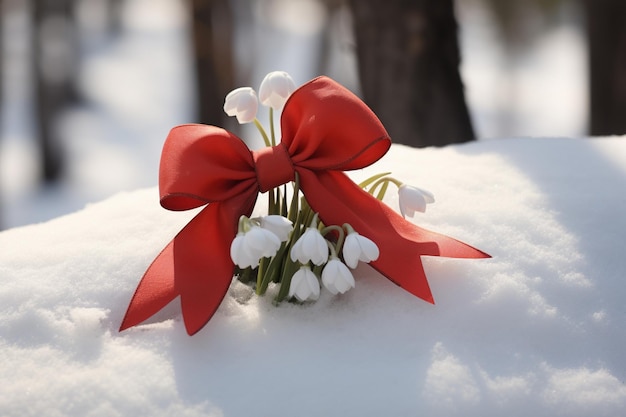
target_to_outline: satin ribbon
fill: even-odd
[[[279,145],[251,152],[243,141],[224,129],[206,125],[184,125],[173,128],[164,145],[161,159],[159,185],[162,207],[171,210],[188,210],[206,205],[167,245],[148,268],[136,289],[121,325],[120,331],[139,324],[159,311],[179,295],[183,319],[188,334],[195,334],[208,322],[222,301],[233,278],[234,265],[229,254],[230,245],[236,234],[239,216],[251,214],[258,194],[293,180],[299,174],[301,189],[310,205],[326,225],[350,223],[356,231],[374,241],[380,249],[379,259],[369,264],[383,275],[407,291],[429,302],[434,302],[423,268],[420,256],[425,255],[458,258],[485,258],[489,255],[455,239],[423,229],[407,221],[393,210],[360,188],[342,172],[366,167],[381,158],[391,146],[391,140],[378,118],[361,100],[336,82],[326,77],[319,77],[302,86],[291,95],[284,107],[281,118],[282,139]]]

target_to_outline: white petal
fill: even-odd
[[[290,252],[290,256],[292,261],[295,262],[297,261],[304,264],[304,263],[308,262],[305,255],[304,255],[302,247],[303,247],[303,242],[302,237],[304,236],[301,236],[293,245]]]
[[[355,286],[354,278],[346,265],[336,258],[329,261],[322,273],[322,283],[327,290],[333,294],[344,293]]]
[[[260,218],[261,227],[274,233],[283,242],[288,240],[290,234],[293,229],[293,225],[291,221],[284,216],[276,215],[269,215]]]
[[[360,261],[366,262],[375,261],[379,256],[379,249],[377,245],[373,241],[366,237],[357,234],[357,240],[358,240],[361,251],[359,258]]]
[[[288,98],[295,89],[295,83],[288,73],[281,71],[275,71],[266,75],[259,89],[259,97],[262,104],[277,109],[282,108]]]
[[[435,202],[433,194],[428,191],[417,188],[409,185],[403,184],[398,189],[400,211],[403,216],[413,217],[415,211],[425,212],[427,204]]]
[[[360,247],[356,239],[357,233],[350,233],[346,238],[343,247],[342,251],[344,260],[347,266],[354,269],[357,265],[359,260],[360,254]]]
[[[291,258],[294,262],[297,260],[303,264],[311,261],[316,265],[321,265],[327,261],[328,257],[328,248],[325,240],[317,229],[309,227],[301,237],[296,241],[291,250]]]
[[[273,233],[268,230],[262,229],[261,227],[255,226],[250,229],[245,235],[245,240],[246,246],[250,249],[251,253],[258,254],[258,257],[269,257],[274,255],[280,246],[280,239]]]
[[[227,115],[236,117],[239,123],[250,123],[255,119],[258,108],[258,100],[256,94],[252,88],[248,87],[241,87],[230,92],[226,97],[223,108]]]
[[[316,300],[319,299],[320,291],[320,287],[319,282],[317,278],[312,271],[311,273],[307,275],[308,286],[309,284],[310,293],[308,299],[312,300]]]
[[[303,266],[293,276],[290,284],[289,297],[294,297],[302,302],[311,299],[316,300],[319,296],[320,291],[319,287],[319,283],[314,273],[307,267]]]
[[[315,236],[312,240],[314,241],[315,245],[313,253],[311,254],[311,258],[312,262],[316,265],[322,265],[327,262],[328,258],[329,249],[325,239],[319,232],[317,232],[311,236]]]
[[[245,243],[245,234],[239,233],[236,237],[231,244],[230,252],[232,261],[236,264],[241,268],[254,267],[258,266],[260,256],[258,256],[253,252],[251,252]]]
[[[239,233],[234,239],[231,244],[230,251],[230,255],[233,262],[243,268],[246,267],[241,265],[241,257],[240,255],[242,251],[242,247],[244,238],[243,237],[243,233]]]
[[[435,202],[434,195],[430,192],[421,188],[419,189],[423,196],[427,204],[431,204]]]

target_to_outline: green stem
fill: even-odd
[[[378,200],[382,201],[385,195],[388,188],[389,182],[390,181],[385,181],[380,188],[380,190],[376,197]]]
[[[261,284],[257,286],[257,294],[261,295],[265,293],[270,282],[279,282],[280,273],[286,251],[288,247],[287,243],[283,242],[276,255],[272,257],[268,267],[262,279],[258,281]]]
[[[268,214],[271,215],[279,214],[279,210],[276,209],[275,189],[272,189],[268,191]]]
[[[269,258],[265,257],[260,260],[260,263],[258,269],[257,275],[256,294],[261,296],[264,292],[265,291],[261,292],[262,283],[264,278],[267,267],[267,263],[269,259]]]
[[[377,174],[365,180],[358,184],[363,189],[367,187],[368,185],[381,178],[391,174],[391,172],[382,172],[384,173]]]
[[[374,182],[372,186],[369,188],[368,192],[372,195],[374,195],[378,187],[381,187],[381,191],[378,193],[377,197],[381,201],[385,193],[390,182],[394,184],[398,187],[402,186],[402,182],[392,177],[386,178],[381,178]]]
[[[337,253],[338,253],[334,244],[327,240],[326,241],[327,245],[329,248],[331,254],[329,258],[330,259],[338,258],[337,257]],[[341,244],[343,244],[343,237],[341,240]],[[339,245],[339,240],[338,243]]]
[[[272,145],[263,127],[260,122],[256,117],[254,120],[255,125],[261,134],[263,138],[264,142],[267,147],[271,147]]]
[[[300,212],[298,205],[300,186],[300,182],[298,172],[295,173],[295,178],[293,194],[291,203],[288,214],[288,219],[295,225]]]
[[[335,244],[337,253],[340,253],[343,243],[345,239],[345,233],[343,228],[337,225],[326,226],[322,231],[321,229],[321,234],[325,236],[328,233],[332,231],[336,231],[339,235],[337,241],[336,246]],[[331,253],[335,253],[333,249],[331,249]],[[328,240],[326,241],[331,245],[332,245]],[[336,252],[335,255],[336,257]]]
[[[270,126],[271,142],[271,146],[276,146],[275,130],[274,125],[274,119],[273,117],[274,113],[274,109],[270,106],[269,112]]]
[[[281,276],[282,276],[280,287],[280,289],[274,301],[278,303],[285,299],[288,295],[291,279],[301,264],[297,261],[292,261],[290,255],[291,248],[294,242],[296,242],[302,233],[301,228],[295,228],[289,245],[286,251],[284,258],[284,262]]]
[[[284,184],[283,187],[282,203],[281,206],[280,214],[284,217],[288,218],[288,214],[287,193],[287,184]],[[281,197],[280,194],[280,190],[279,193],[279,198]]]

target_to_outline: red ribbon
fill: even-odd
[[[184,125],[173,128],[165,143],[161,159],[159,185],[162,207],[171,210],[187,210],[206,205],[168,244],[148,268],[136,290],[120,327],[120,331],[143,322],[180,295],[183,318],[188,334],[195,334],[208,322],[223,299],[232,280],[234,268],[228,249],[237,232],[239,216],[251,214],[259,192],[263,192],[293,180],[299,174],[301,190],[324,224],[351,224],[356,231],[374,241],[380,249],[379,259],[369,264],[386,277],[409,292],[429,302],[434,302],[419,256],[424,255],[458,258],[485,258],[489,255],[455,239],[423,229],[407,221],[393,210],[357,186],[342,171],[364,168],[381,158],[391,146],[391,140],[378,118],[362,101],[342,86],[327,77],[319,77],[302,86],[291,95],[282,112],[281,121],[282,140],[277,146],[251,152],[243,141],[224,129],[206,125]]]

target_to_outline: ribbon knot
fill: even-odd
[[[257,178],[258,186],[260,192],[266,192],[278,186],[289,182],[295,180],[295,174],[294,167],[286,148],[281,142],[278,145],[264,148],[258,151],[253,151],[252,153],[255,164],[255,170]]]
[[[300,181],[300,188],[311,207],[325,224],[341,225],[348,222],[358,232],[376,242],[380,250],[379,259],[369,264],[383,275],[409,292],[429,302],[434,301],[419,257],[425,255],[464,258],[483,258],[489,256],[479,250],[452,238],[423,229],[407,221],[393,210],[360,188],[341,171],[364,168],[382,157],[391,145],[390,138],[375,114],[355,95],[329,78],[319,77],[302,86],[291,95],[284,107],[281,117],[281,131],[283,136],[279,145],[252,153],[241,139],[221,128],[203,125],[184,125],[173,128],[164,145],[159,172],[159,185],[162,206],[171,210],[186,210],[206,205],[166,246],[147,269],[134,294],[120,328],[124,330],[145,321],[179,296],[186,330],[190,335],[198,332],[210,319],[222,301],[232,280],[234,265],[230,257],[230,245],[237,232],[237,223],[241,215],[251,215],[259,192],[263,192],[294,179],[297,171]]]

